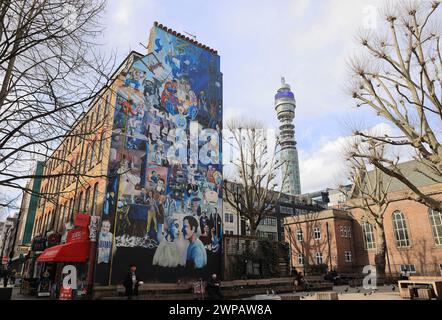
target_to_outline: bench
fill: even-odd
[[[438,299],[442,299],[442,277],[436,277],[412,276],[408,280],[404,280],[398,281],[399,291],[402,298],[408,299],[412,299],[417,296],[419,298],[419,289],[423,299],[428,299],[428,296],[433,296]],[[430,292],[427,291],[430,290]]]

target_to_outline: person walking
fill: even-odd
[[[137,269],[135,264],[131,264],[130,270],[127,274],[123,282],[123,286],[125,287],[125,296],[129,297],[127,298],[132,300],[133,296],[138,296],[138,291],[139,285],[143,282],[139,281],[138,277],[136,273],[136,269]]]

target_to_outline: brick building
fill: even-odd
[[[305,264],[326,264],[329,269],[335,269],[340,273],[361,273],[364,266],[369,265],[375,265],[375,257],[377,245],[376,227],[365,220],[363,210],[355,207],[355,202],[358,198],[357,191],[353,190],[351,196],[347,202],[345,211],[329,210],[314,214],[289,217],[285,219],[285,224],[289,231],[285,235],[291,245],[292,265],[302,270]],[[386,275],[397,276],[403,271],[418,275],[442,275],[442,215],[415,201],[409,199],[410,193],[406,186],[397,180],[393,180],[389,188],[388,197],[391,201],[384,216],[384,225],[386,236],[387,249],[386,262]],[[442,183],[434,183],[441,178],[418,173],[423,167],[413,160],[405,163],[401,164],[401,170],[406,173],[408,178],[424,192],[442,200]]]

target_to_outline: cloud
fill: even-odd
[[[333,139],[322,137],[318,142],[316,148],[312,148],[312,151],[308,152],[299,149],[299,155],[301,182],[301,188],[303,193],[313,192],[329,188],[333,188],[347,181],[346,170],[345,151],[353,140],[353,136],[343,136]],[[380,134],[386,134],[391,135],[397,132],[390,124],[381,123],[369,129],[371,133]],[[410,152],[401,152],[401,162],[410,159]]]

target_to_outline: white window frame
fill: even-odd
[[[303,237],[303,233],[302,229],[298,229],[296,232],[296,238],[298,242],[302,242],[304,241]]]
[[[352,261],[352,252],[350,251],[346,251],[344,252],[345,262],[351,263]]]
[[[364,246],[366,250],[375,250],[377,247],[373,224],[372,224],[365,221],[363,222],[362,223],[363,234],[364,240]],[[371,239],[371,241],[369,241],[368,237],[372,238]]]
[[[314,239],[318,241],[319,240],[321,240],[321,231],[319,227],[315,227],[313,230],[314,235]]]
[[[395,211],[393,214],[393,229],[397,248],[405,248],[410,247],[410,239],[408,231],[407,222],[404,214],[400,211]]]
[[[302,253],[298,253],[298,264],[302,266],[304,266],[305,260],[304,254]]]
[[[323,256],[321,252],[316,252],[315,256],[315,260],[317,265],[323,264]]]
[[[401,267],[400,268],[401,272],[404,272],[408,274],[415,274],[416,272],[416,265],[414,264],[403,264],[399,266]]]
[[[442,245],[442,213],[434,210],[430,208],[429,211],[430,226],[431,226],[433,237],[435,245],[440,246]]]

